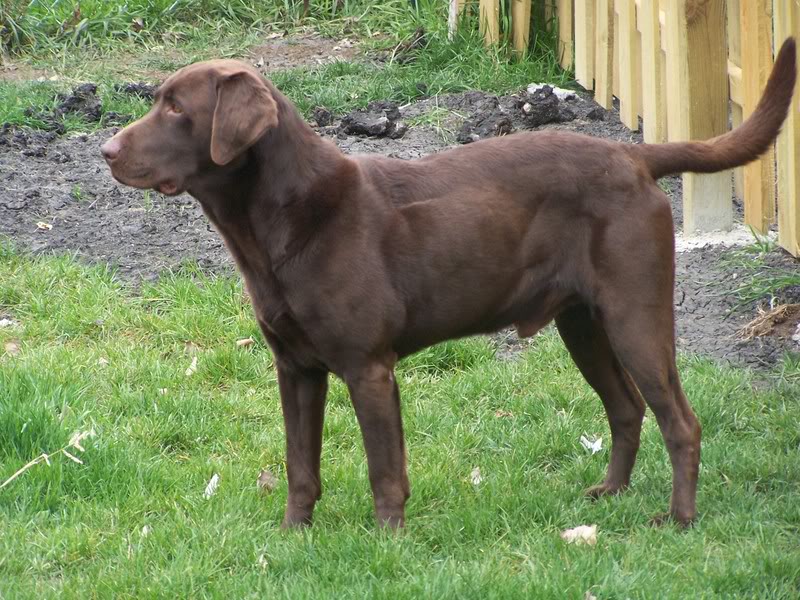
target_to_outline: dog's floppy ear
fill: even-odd
[[[261,78],[245,70],[221,77],[217,87],[217,101],[213,118],[211,142],[211,158],[218,166],[227,164],[251,146],[270,128],[278,125],[278,107],[269,89]]]

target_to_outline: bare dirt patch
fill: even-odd
[[[35,68],[23,62],[0,58],[0,81],[35,81],[39,80],[43,81],[57,76],[53,70]]]
[[[361,54],[358,44],[350,39],[333,40],[314,33],[299,35],[285,36],[277,33],[269,35],[263,43],[249,49],[241,58],[258,66],[263,73],[267,74],[271,72],[301,67],[315,67],[338,60],[345,61],[351,61]]]

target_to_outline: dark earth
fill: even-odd
[[[157,193],[130,189],[114,182],[99,153],[100,145],[118,129],[113,126],[91,134],[64,135],[59,121],[70,111],[90,121],[122,126],[130,117],[103,112],[93,84],[85,84],[59,99],[55,109],[30,108],[30,112],[43,120],[51,131],[36,131],[3,126],[0,130],[0,233],[20,248],[35,253],[72,252],[88,263],[107,263],[117,268],[120,277],[133,283],[158,277],[159,273],[190,261],[211,272],[229,272],[233,267],[224,247],[194,200],[186,195],[168,199]],[[312,125],[320,135],[331,138],[345,153],[377,153],[408,160],[490,136],[511,134],[524,129],[558,128],[639,144],[643,136],[622,126],[616,110],[606,111],[582,93],[562,98],[547,86],[501,97],[477,91],[441,96],[401,106],[388,102],[374,102],[365,110],[337,116],[321,107],[315,111]],[[786,353],[800,352],[800,343],[791,339],[797,323],[784,323],[770,335],[743,340],[739,331],[758,314],[758,307],[787,303],[800,303],[800,286],[792,286],[741,305],[735,292],[750,274],[730,259],[731,249],[708,247],[678,253],[675,301],[679,349],[729,362],[757,367],[774,367]],[[774,274],[798,274],[799,262],[778,248],[765,254],[765,266]],[[661,183],[672,199],[676,229],[681,229],[681,178],[667,178]],[[495,336],[500,357],[513,356],[525,343],[504,332]],[[120,87],[117,91],[151,97],[154,86],[137,83]]]

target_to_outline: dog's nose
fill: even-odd
[[[119,155],[121,149],[121,145],[119,141],[115,136],[102,145],[101,152],[105,160],[109,162],[114,161]]]

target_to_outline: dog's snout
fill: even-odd
[[[121,147],[120,141],[115,136],[103,144],[101,148],[101,152],[105,160],[109,162],[114,160],[118,157],[120,153]]]

